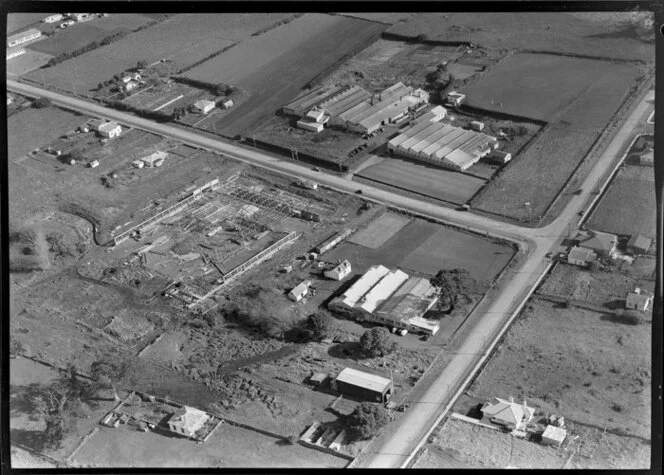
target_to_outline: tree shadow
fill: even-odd
[[[18,429],[10,429],[10,442],[21,444],[40,452],[46,448],[47,444],[47,439],[43,431],[37,431]]]
[[[349,342],[341,342],[337,344],[330,347],[328,351],[328,355],[335,358],[344,359],[362,359],[363,357],[361,346],[359,342],[355,341]]]
[[[606,307],[612,310],[623,309],[624,309],[625,305],[625,300],[623,299],[615,299],[605,303]]]
[[[630,317],[619,314],[610,314],[606,313],[608,314],[603,314],[600,318],[600,320],[630,326],[636,326],[642,322],[640,321],[630,319]]]

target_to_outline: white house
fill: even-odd
[[[168,426],[170,430],[176,433],[184,435],[192,438],[198,430],[203,427],[205,423],[209,418],[208,414],[198,409],[186,406],[182,406],[168,421]]]
[[[63,19],[63,15],[61,14],[56,14],[49,16],[42,19],[42,22],[47,23],[51,23],[59,21]]]
[[[291,300],[297,302],[301,301],[302,298],[308,294],[311,281],[309,280],[305,280],[292,289],[288,295]]]
[[[324,271],[324,276],[335,280],[339,281],[343,280],[346,276],[350,274],[351,270],[351,263],[347,260],[343,260],[340,264],[333,268],[329,270]]]
[[[166,158],[168,158],[168,153],[161,151],[156,151],[151,154],[140,159],[143,164],[148,167],[158,167],[162,165]]]
[[[106,122],[100,125],[96,130],[104,137],[109,138],[113,138],[119,136],[122,131],[121,126],[115,122]]]
[[[93,14],[87,13],[74,13],[70,15],[71,16],[69,17],[78,22],[82,22],[90,20],[94,18]]]
[[[638,310],[644,312],[650,309],[653,301],[653,297],[644,292],[639,288],[637,287],[634,292],[628,293],[625,304],[626,309],[631,309]]]
[[[221,105],[223,109],[227,109],[231,108],[234,104],[233,100],[231,99],[226,99],[221,102]]]
[[[568,254],[567,261],[570,264],[577,265],[583,267],[587,267],[589,263],[595,260],[597,256],[595,252],[591,249],[583,247],[579,247],[575,246],[570,250]]]
[[[459,93],[455,91],[452,91],[447,94],[446,100],[445,104],[452,107],[456,107],[462,104],[466,97],[466,95],[462,94]]]
[[[214,101],[204,100],[198,100],[194,105],[195,108],[200,112],[204,114],[206,114],[216,107]]]
[[[100,165],[98,160],[94,160],[91,162],[89,162],[89,167],[91,168],[95,168]]]
[[[566,438],[567,433],[566,429],[552,425],[548,425],[542,435],[541,443],[545,445],[549,445],[560,446]]]

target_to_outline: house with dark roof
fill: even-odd
[[[589,231],[582,234],[578,240],[579,242],[579,246],[587,248],[592,250],[600,256],[606,257],[615,255],[617,242],[618,240],[617,236],[613,234],[596,231]]]
[[[483,415],[482,419],[494,424],[499,425],[511,430],[516,429],[521,429],[526,423],[531,421],[535,412],[534,408],[528,407],[525,400],[522,404],[516,403],[510,396],[510,400],[505,400],[497,397],[487,403],[480,409]]]
[[[587,267],[589,263],[595,260],[597,256],[593,250],[588,248],[575,246],[569,252],[567,258],[567,262],[570,264],[577,265],[583,267]]]

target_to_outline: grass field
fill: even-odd
[[[93,89],[102,81],[110,79],[113,75],[135,66],[141,59],[151,63],[163,58],[173,61],[180,67],[185,67],[203,59],[209,55],[246,38],[255,32],[289,16],[285,14],[231,14],[225,15],[181,14],[175,15],[152,27],[137,32],[109,45],[64,62],[44,71],[45,82],[64,89],[72,89],[73,82],[80,91]],[[35,81],[41,81],[41,74],[34,74],[29,77]]]
[[[632,23],[632,18],[644,18],[651,15],[647,13],[613,13],[609,12],[591,13],[584,15],[554,12],[522,13],[469,13],[429,13],[425,14],[409,13],[392,14],[392,18],[381,13],[376,19],[395,22],[388,32],[412,37],[423,34],[430,40],[473,42],[485,48],[500,50],[507,49],[522,49],[541,50],[630,59],[654,62],[654,42],[643,41],[635,32]],[[405,16],[409,17],[406,22],[396,22]]]
[[[591,103],[600,102],[614,103],[621,98],[637,76],[636,70],[632,65],[540,54],[516,54],[507,58],[495,67],[480,81],[466,91],[468,104],[481,109],[505,113],[550,122],[560,119],[576,122],[565,113],[568,108],[575,108],[574,103],[583,97],[590,97]],[[594,120],[591,111],[584,111],[578,119],[596,123],[606,118],[600,116]],[[543,89],[549,92],[542,95]]]
[[[80,24],[76,24],[64,30],[59,31],[53,35],[49,37],[30,45],[30,49],[55,56],[64,53],[73,51],[86,45],[94,41],[99,40],[114,33],[127,30],[124,28],[115,28],[112,30],[101,29],[94,24],[94,20]]]
[[[647,167],[627,165],[617,173],[601,200],[588,221],[588,226],[594,229],[620,234],[643,234],[652,238],[656,238],[656,212],[654,172],[652,167]]]
[[[509,329],[500,346],[467,392],[473,399],[458,402],[455,411],[463,413],[471,406],[495,396],[506,398],[512,396],[519,401],[526,399],[529,405],[544,412],[563,415],[566,420],[614,430],[621,430],[628,434],[650,439],[651,324],[633,326],[620,324],[602,314],[579,308],[559,309],[559,305],[544,301],[532,301]]]
[[[465,203],[473,197],[486,182],[481,179],[460,173],[401,158],[393,157],[379,164],[367,168],[358,173],[360,177],[376,181],[434,198],[459,204]]]
[[[38,68],[46,64],[52,56],[44,53],[27,49],[25,53],[21,55],[8,60],[6,64],[6,70],[7,76],[14,79]]]
[[[11,34],[32,25],[40,22],[44,18],[51,14],[43,13],[11,13],[7,15],[7,34]]]
[[[325,69],[331,66],[348,53],[364,44],[369,39],[384,29],[385,25],[337,16],[318,14],[308,14],[257,37],[251,38],[221,55],[188,72],[186,76],[193,79],[209,82],[223,82],[240,86],[252,95],[244,104],[217,122],[216,129],[232,136],[242,132],[265,115],[270,115],[297,95],[305,85]]]
[[[381,264],[387,267],[400,267],[406,272],[434,274],[441,269],[462,268],[468,270],[475,279],[482,281],[492,280],[499,271],[510,259],[513,253],[509,247],[494,243],[474,235],[446,228],[440,225],[416,218],[391,237],[376,249],[370,249],[347,241],[324,254],[326,260],[346,259],[350,260],[354,270],[363,271],[373,265]]]
[[[382,245],[411,221],[408,217],[391,213],[385,213],[373,221],[365,228],[352,235],[347,241],[372,249],[376,249]]]

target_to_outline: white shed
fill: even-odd
[[[567,430],[563,428],[551,425],[548,425],[542,435],[542,444],[547,445],[551,445],[560,446],[565,439],[567,434]]]

